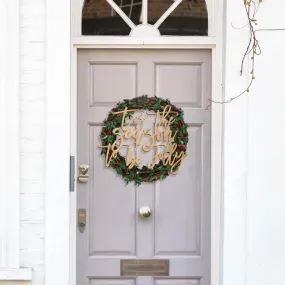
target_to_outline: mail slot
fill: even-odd
[[[120,261],[120,270],[121,276],[169,276],[169,260],[167,259],[123,259],[121,260]]]

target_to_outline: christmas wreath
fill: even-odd
[[[147,94],[133,99],[126,99],[118,103],[117,106],[110,111],[106,120],[104,120],[102,129],[100,135],[102,146],[97,146],[102,149],[101,154],[105,156],[107,166],[114,168],[118,174],[122,176],[126,183],[133,182],[137,185],[139,185],[143,182],[152,182],[164,179],[172,173],[179,171],[182,161],[186,154],[188,139],[187,125],[183,119],[183,110],[171,104],[169,100],[157,97],[148,97]],[[168,123],[169,133],[173,135],[170,147],[172,149],[167,151],[168,155],[161,159],[150,167],[145,165],[140,168],[137,163],[131,166],[126,164],[126,157],[120,154],[116,147],[120,143],[118,139],[118,130],[120,129],[127,119],[131,120],[136,110],[143,110],[161,114],[167,109],[172,111],[165,114],[165,119]],[[171,158],[170,156],[169,152],[171,152]]]

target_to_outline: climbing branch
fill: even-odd
[[[249,71],[250,73],[250,79],[249,83],[245,89],[240,93],[236,96],[232,97],[225,101],[216,101],[208,98],[209,103],[205,110],[211,109],[210,108],[213,103],[220,104],[225,104],[230,103],[234,100],[249,92],[252,85],[255,79],[255,61],[257,56],[261,54],[261,49],[258,40],[256,36],[256,32],[255,28],[257,24],[256,14],[258,10],[260,4],[263,0],[244,0],[244,6],[248,22],[247,25],[249,28],[250,35],[248,44],[242,58],[240,72],[241,77],[244,73],[244,66],[246,58],[250,55],[251,62]]]

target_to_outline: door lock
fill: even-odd
[[[80,233],[83,233],[85,231],[86,223],[86,209],[78,209],[78,224]]]
[[[83,183],[87,183],[89,179],[89,165],[80,165],[79,168],[79,174],[78,178],[79,182]]]

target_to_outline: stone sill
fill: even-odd
[[[18,280],[23,281],[31,281],[32,279],[32,269],[28,268],[10,269],[1,269],[0,267],[0,281],[5,280],[5,281],[9,280],[18,281]]]

